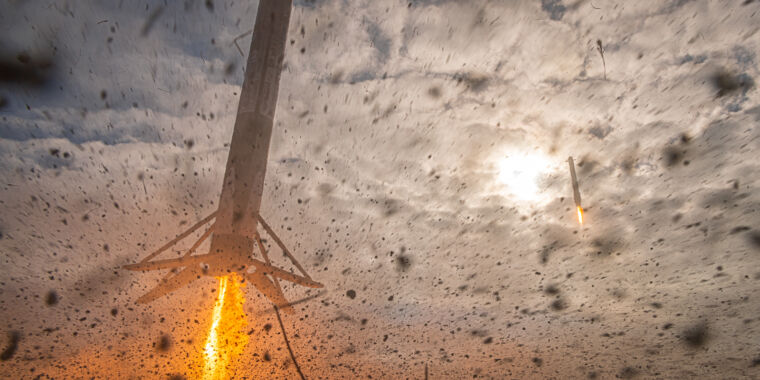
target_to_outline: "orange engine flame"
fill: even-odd
[[[240,287],[239,275],[235,274],[219,278],[219,286],[212,316],[212,322],[203,352],[204,369],[202,379],[207,380],[218,380],[231,378],[229,371],[233,364],[233,360],[242,353],[248,341],[248,337],[244,330],[248,322],[243,308],[244,300]]]
[[[577,206],[577,210],[578,220],[581,225],[583,224],[583,210],[581,206]]]

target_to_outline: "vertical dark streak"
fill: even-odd
[[[279,323],[283,336],[288,351],[301,380],[306,380],[306,379],[298,363],[294,353],[292,349],[283,324],[280,314],[278,306],[273,303],[273,307]],[[261,251],[261,253],[267,265],[271,266],[271,262],[269,258],[268,253],[263,245],[261,241],[260,235],[256,231],[255,239]],[[279,291],[282,292],[281,287],[278,280],[276,276],[272,276],[272,280]]]
[[[291,348],[291,346],[286,334],[282,320],[277,306],[273,305],[283,336],[285,343],[295,367],[299,375],[302,380],[306,380],[306,379],[301,369]]]

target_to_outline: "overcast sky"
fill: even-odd
[[[732,1],[308,1],[293,6],[261,212],[315,279],[325,284],[324,292],[285,286],[291,301],[308,297],[285,322],[296,356],[308,378],[423,378],[426,364],[431,378],[750,378],[760,376],[760,160],[760,96],[757,92],[760,2]],[[207,277],[147,306],[133,301],[158,282],[162,274],[126,272],[119,267],[137,261],[216,209],[257,5],[256,1],[7,1],[0,3],[0,308],[2,348],[18,347],[0,366],[13,377],[157,378],[188,374],[208,327],[217,282]],[[245,290],[251,341],[236,368],[236,377],[295,378],[293,368],[269,305],[251,286]],[[582,226],[577,222],[567,163],[574,156],[586,215]],[[173,343],[165,351],[155,348],[163,335]],[[275,263],[290,269],[286,260],[276,254]]]

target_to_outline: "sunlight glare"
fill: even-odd
[[[500,182],[506,186],[506,191],[519,199],[529,201],[536,201],[540,198],[539,179],[550,171],[551,162],[547,157],[542,154],[532,153],[519,153],[515,152],[504,157],[497,162],[498,170],[498,178]]]

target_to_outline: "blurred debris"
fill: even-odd
[[[754,82],[751,77],[745,74],[736,75],[724,69],[721,69],[712,75],[710,79],[713,85],[718,91],[716,95],[718,97],[732,94],[741,90],[744,95],[745,93],[754,86]]]
[[[679,163],[684,162],[684,165],[688,165],[687,161],[683,161],[684,158],[687,152],[686,150],[677,146],[671,146],[666,147],[663,151],[663,158],[667,167],[673,167],[679,164]]]
[[[463,83],[466,85],[466,89],[474,93],[478,93],[484,90],[488,87],[489,81],[489,77],[483,74],[467,72],[465,73],[456,74],[454,77],[458,84]]]
[[[550,306],[553,311],[560,311],[565,310],[568,306],[566,302],[563,299],[559,298],[552,302]]]
[[[639,370],[633,367],[628,366],[623,368],[620,372],[617,377],[623,379],[632,379],[638,376],[639,374]]]
[[[12,358],[15,354],[18,348],[18,345],[20,341],[20,333],[16,331],[12,331],[8,333],[8,344],[4,351],[0,355],[0,361],[6,361]]]
[[[51,58],[43,57],[32,58],[27,52],[20,52],[14,57],[0,55],[0,82],[18,84],[31,87],[42,87],[47,83],[50,77],[50,70],[53,64]]]
[[[604,78],[606,81],[606,63],[604,55],[604,50],[601,39],[597,39],[596,44],[597,51],[598,51],[602,59],[603,63]]]
[[[141,30],[140,34],[142,37],[146,37],[149,34],[155,23],[161,15],[164,9],[164,6],[158,6],[148,17],[145,22]]]
[[[562,19],[565,13],[566,9],[561,0],[541,0],[541,6],[542,10],[549,14],[550,18],[553,20],[558,21]]]
[[[59,301],[59,297],[55,291],[54,290],[50,290],[46,295],[45,300],[46,305],[48,306],[52,306],[56,305]]]
[[[233,74],[236,67],[236,65],[234,61],[233,62],[229,62],[225,65],[224,72],[225,76],[229,76]]]
[[[549,284],[551,285],[547,285],[544,289],[544,293],[545,293],[548,295],[556,295],[560,293],[560,291],[557,285],[553,284]]]
[[[411,264],[411,258],[407,255],[403,254],[399,254],[395,259],[396,265],[397,270],[401,272],[405,272],[410,268]]]
[[[682,339],[684,343],[693,348],[698,348],[702,346],[707,342],[708,338],[708,327],[706,322],[700,322],[686,329],[682,334]]]
[[[760,250],[760,231],[756,230],[748,233],[747,236],[749,243],[756,249]]]
[[[431,98],[436,99],[440,98],[442,94],[441,91],[440,87],[436,86],[434,86],[429,88],[427,93]]]
[[[172,344],[172,342],[170,336],[166,334],[162,334],[159,339],[156,345],[156,349],[160,352],[166,352],[171,348]]]

